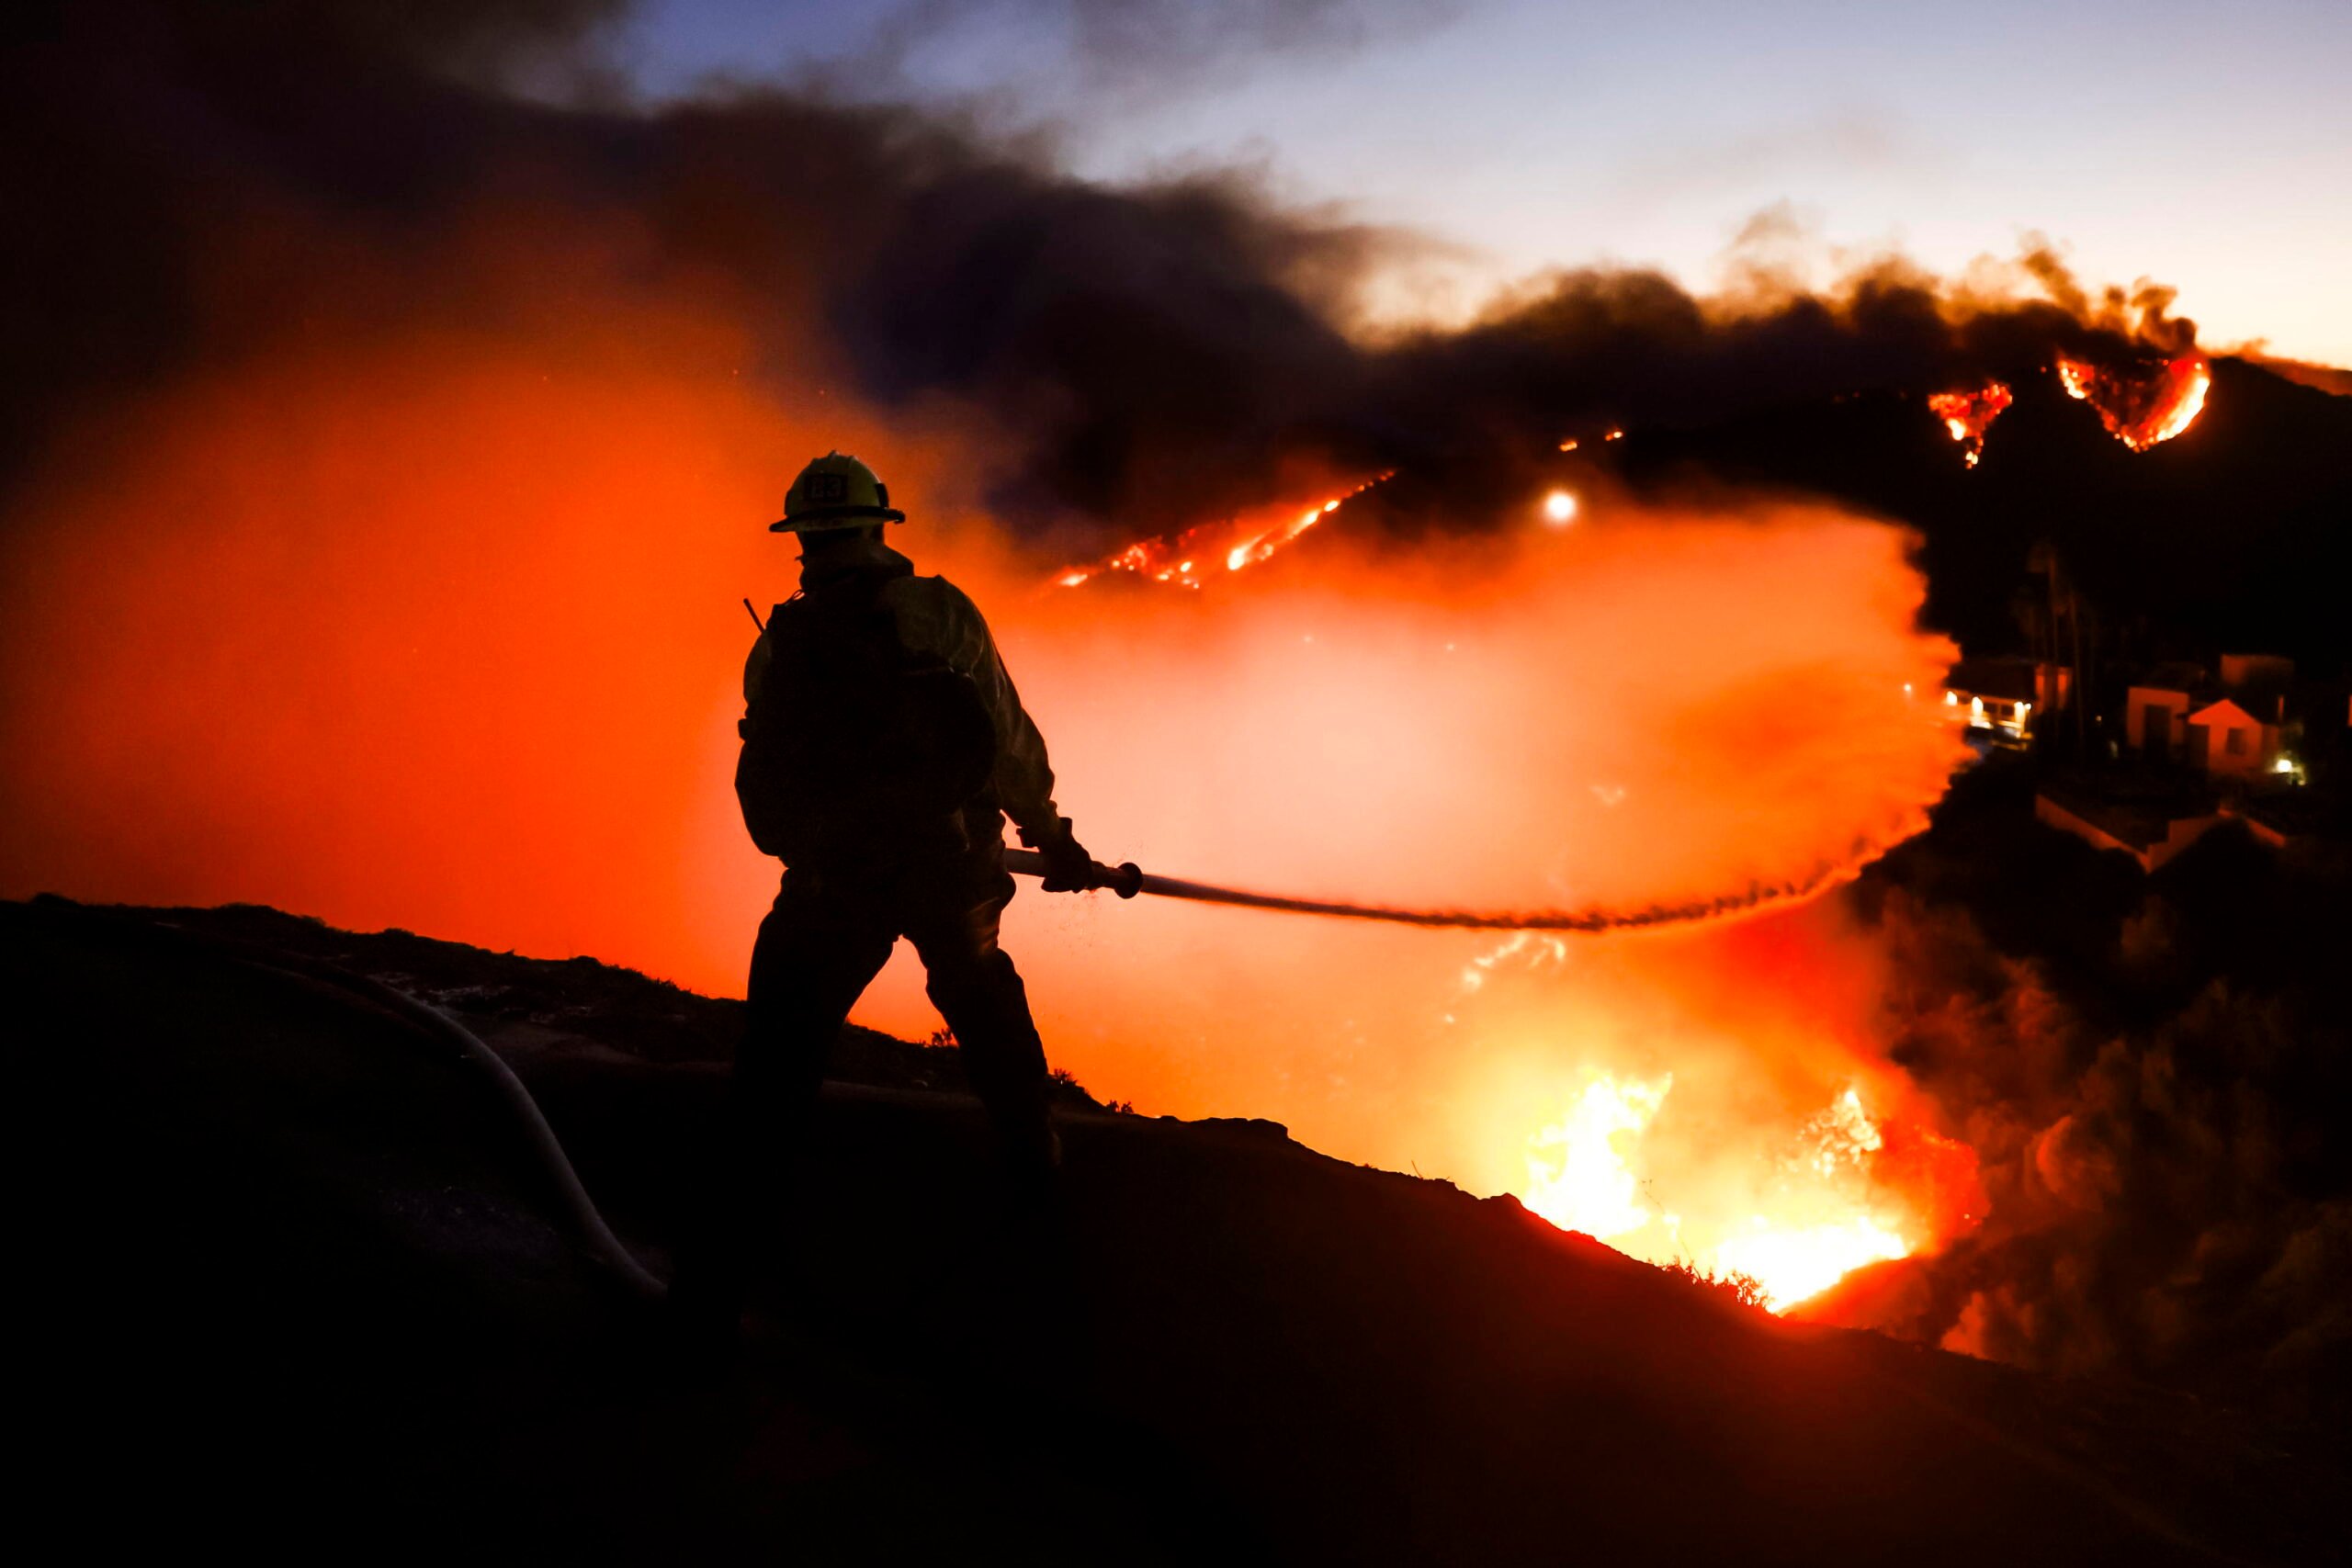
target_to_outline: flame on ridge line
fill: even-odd
[[[1214,574],[1238,572],[1272,558],[1355,496],[1393,477],[1392,469],[1366,479],[1347,491],[1271,523],[1250,524],[1238,517],[1186,529],[1177,534],[1141,540],[1094,562],[1068,567],[1052,578],[1053,586],[1073,588],[1107,574],[1124,572],[1197,591]]]
[[[2142,451],[2186,432],[2200,412],[2210,390],[2211,377],[2209,362],[2194,353],[2174,358],[2156,367],[2137,371],[2106,369],[2060,354],[2055,362],[2055,372],[2069,397],[2090,403],[2109,431],[2133,451]]]
[[[1927,400],[1930,411],[1942,420],[1954,441],[1962,445],[1964,465],[1973,468],[1981,459],[1987,428],[2014,401],[2010,388],[1999,380],[1989,380],[1981,389],[1930,394]]]
[[[2157,365],[2106,370],[2089,362],[2059,354],[2052,367],[2062,388],[2072,399],[2090,404],[2110,434],[2138,453],[2180,434],[2193,423],[2204,406],[2212,381],[2209,361],[2192,352]],[[2010,388],[1996,379],[1981,386],[1930,394],[1926,400],[1930,412],[1942,421],[1953,440],[1962,446],[1964,465],[1973,468],[1982,458],[1987,428],[2014,401]]]

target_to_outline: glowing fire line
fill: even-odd
[[[1095,562],[1067,567],[1051,580],[1054,586],[1074,588],[1110,573],[1127,573],[1193,590],[1200,589],[1220,561],[1226,573],[1238,572],[1272,558],[1353,498],[1393,476],[1385,471],[1340,494],[1325,499],[1280,522],[1242,532],[1231,521],[1185,529],[1174,535],[1137,541]]]

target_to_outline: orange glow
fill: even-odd
[[[732,686],[752,627],[718,615],[722,587],[766,604],[786,595],[771,558],[788,546],[718,520],[775,510],[784,454],[827,449],[842,423],[793,427],[727,373],[741,351],[726,332],[687,317],[631,314],[564,344],[422,342],[291,354],[159,396],[116,434],[107,461],[57,481],[35,527],[7,544],[6,612],[42,655],[2,669],[8,752],[39,762],[7,769],[0,877],[14,897],[45,886],[85,897],[166,902],[264,901],[359,927],[391,925],[542,954],[608,954],[709,989],[740,988],[741,922],[768,877],[741,853],[723,784],[734,746]],[[922,444],[854,425],[838,442],[917,475],[931,468]]]
[[[2010,388],[1996,379],[1979,389],[1931,394],[1927,400],[1930,411],[1942,420],[1954,441],[1962,444],[1964,466],[1974,468],[1981,459],[1987,428],[2014,401]]]
[[[2177,436],[2190,427],[2204,405],[2211,383],[2211,367],[2201,355],[2180,355],[2156,367],[2133,369],[2108,369],[2062,355],[2056,359],[2055,371],[2067,395],[2090,404],[2109,431],[2135,452]]]
[[[1554,490],[1545,496],[1543,505],[1544,514],[1549,524],[1555,527],[1565,526],[1573,522],[1577,514],[1578,505],[1577,497],[1570,491],[1564,490]]]
[[[1442,551],[1351,528],[1342,486],[1136,547],[1138,566],[1068,569],[1040,593],[1046,563],[956,502],[999,432],[978,414],[882,420],[814,378],[792,393],[763,391],[734,372],[749,355],[725,309],[650,310],[632,296],[496,328],[311,333],[155,393],[65,445],[0,548],[0,893],[205,904],[237,899],[557,957],[585,953],[734,995],[775,864],[745,841],[729,784],[744,615],[791,592],[794,546],[764,530],[791,471],[837,445],[874,461],[913,520],[892,534],[922,570],[944,572],[988,610],[1023,696],[1050,741],[1064,807],[1104,858],[1312,897],[1511,908],[1634,907],[1744,895],[1900,840],[1921,823],[1962,751],[1941,704],[1906,704],[1955,651],[1916,624],[1923,590],[1903,534],[1830,508],[1612,506],[1576,528],[1450,534]],[[1869,945],[1840,929],[1830,901],[1734,924],[1638,938],[1447,933],[1337,923],[1143,900],[1043,897],[1025,883],[1006,918],[1055,1065],[1155,1113],[1265,1115],[1348,1159],[1445,1175],[1474,1190],[1545,1192],[1567,1223],[1651,1216],[1616,1245],[1657,1256],[1704,1255],[1764,1217],[1791,1234],[1868,1219],[1922,1250],[1956,1233],[1968,1203],[1937,1198],[1967,1152],[1931,1142],[1930,1121],[1883,1066]],[[1806,1131],[1857,1086],[1886,1146],[1829,1175],[1790,1162],[1821,1143]],[[1617,1084],[1638,1124],[1603,1141],[1634,1177],[1631,1190],[1594,1180],[1582,1103],[1590,1085]],[[859,1021],[916,1036],[935,1028],[918,975],[902,956],[859,1008]],[[1097,592],[1109,570],[1190,569],[1217,592],[1148,594]],[[1317,535],[1283,569],[1248,570]]]

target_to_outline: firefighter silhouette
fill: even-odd
[[[1016,693],[979,609],[944,579],[914,575],[910,561],[881,542],[883,525],[905,520],[871,468],[836,452],[810,462],[791,486],[777,530],[801,539],[801,591],[773,611],[746,662],[737,794],[754,842],[786,863],[778,894],[757,935],[751,964],[745,1030],[729,1088],[714,1188],[682,1255],[673,1306],[699,1330],[731,1335],[763,1228],[772,1226],[808,1133],[828,1058],[850,1010],[903,936],[925,966],[928,994],[956,1036],[971,1086],[986,1107],[1014,1191],[1035,1197],[1050,1189],[1060,1149],[1048,1115],[1046,1064],[1021,976],[998,942],[1000,918],[1015,887],[1004,865],[1004,818],[1046,860],[1046,891],[1081,891],[1097,885],[1097,868],[1055,806],[1045,743]]]

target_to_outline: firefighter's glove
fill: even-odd
[[[1038,848],[1046,862],[1046,872],[1041,883],[1042,890],[1048,892],[1087,892],[1099,885],[1093,859],[1075,838],[1066,819],[1059,832]]]

